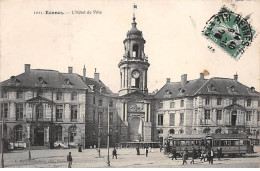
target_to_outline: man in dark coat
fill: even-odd
[[[140,155],[140,151],[139,146],[136,147],[137,155]]]
[[[68,168],[71,168],[72,163],[72,159],[71,152],[69,152],[69,155],[67,155]]]
[[[172,154],[172,160],[175,158],[176,161],[177,159],[176,156],[177,158],[176,153],[176,149],[177,148],[173,147]]]
[[[114,148],[113,153],[112,151],[113,157],[112,158],[116,157],[117,160],[117,151],[115,147]]]
[[[148,147],[146,145],[145,149],[146,153],[146,157],[148,157]]]
[[[193,146],[191,154],[192,161],[189,163],[194,164],[194,160],[197,154],[196,155],[196,150]]]

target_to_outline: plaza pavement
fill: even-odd
[[[163,152],[160,153],[159,149],[152,149],[152,152],[149,152],[148,157],[145,156],[145,150],[140,148],[141,155],[137,156],[136,153],[136,149],[132,148],[122,149],[117,149],[118,155],[118,159],[112,159],[112,147],[110,150],[110,157],[111,167],[124,168],[149,168],[153,167],[156,168],[160,167],[165,168],[179,167],[184,168],[199,168],[203,167],[220,168],[258,168],[260,165],[260,147],[255,147],[255,151],[258,151],[252,155],[247,155],[246,157],[232,158],[224,158],[219,161],[214,157],[214,164],[210,166],[208,162],[201,162],[199,159],[195,159],[195,164],[190,164],[190,158],[187,162],[189,163],[186,165],[182,165],[182,161],[180,157],[178,160],[171,160],[168,156],[163,154]],[[28,151],[26,150],[13,151],[9,153],[4,153],[5,167],[10,168],[66,168],[67,166],[66,155],[67,157],[68,152],[72,152],[73,162],[72,168],[102,168],[107,167],[107,149],[101,149],[101,158],[98,158],[98,154],[96,149],[86,149],[80,153],[75,149],[49,149],[45,150],[31,150],[32,160],[28,161]]]

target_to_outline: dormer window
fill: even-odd
[[[14,76],[11,76],[10,80],[10,84],[19,84],[21,81],[16,78],[18,77]]]
[[[255,88],[253,87],[251,87],[247,89],[249,93],[255,93]]]
[[[229,92],[235,92],[236,90],[234,85],[227,87]]]
[[[168,90],[166,90],[165,93],[165,95],[171,95],[172,93]]]
[[[207,87],[208,88],[208,92],[215,92],[216,90],[214,85],[212,84]]]
[[[93,92],[94,89],[94,85],[89,85],[89,86]]]
[[[185,90],[181,88],[179,88],[179,93],[182,94],[186,91]]]
[[[101,87],[100,89],[100,93],[105,93],[105,87]]]
[[[38,80],[39,83],[42,84],[44,83],[44,79],[41,77],[39,77]]]
[[[67,77],[64,81],[64,84],[67,85],[73,85]]]

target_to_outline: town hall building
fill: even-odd
[[[172,82],[167,78],[164,86],[154,93],[148,93],[148,70],[150,65],[144,47],[146,42],[141,31],[137,29],[136,17],[133,16],[132,26],[123,42],[124,53],[118,64],[120,76],[120,88],[118,93],[113,93],[100,79],[100,74],[95,70],[93,78],[86,77],[86,69],[84,65],[82,75],[74,73],[72,67],[68,67],[68,73],[62,73],[54,70],[36,69],[31,69],[30,64],[25,64],[25,72],[12,77],[0,83],[1,94],[0,98],[1,110],[1,120],[4,120],[4,138],[11,148],[26,148],[30,146],[35,149],[46,148],[54,148],[58,145],[67,148],[82,145],[87,148],[106,147],[108,133],[107,126],[110,122],[109,138],[111,146],[121,145],[130,146],[134,144],[151,144],[158,145],[164,142],[167,137],[182,134],[225,134],[229,133],[238,134],[246,134],[259,142],[259,127],[260,123],[259,108],[259,94],[254,87],[246,86],[239,82],[237,73],[233,78],[222,78],[216,77],[205,80],[203,72],[199,75],[198,79],[188,80],[186,73],[180,77],[180,81]]]

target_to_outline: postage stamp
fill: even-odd
[[[236,60],[238,60],[252,42],[256,34],[256,31],[252,28],[247,20],[249,18],[243,18],[240,14],[236,14],[227,8],[228,7],[223,6],[219,12],[211,17],[206,23],[206,25],[203,30],[202,33],[206,38],[211,40],[214,43],[221,48],[233,58]]]

